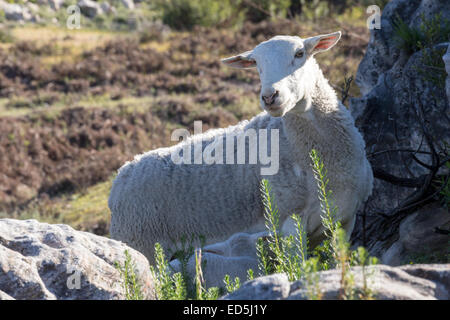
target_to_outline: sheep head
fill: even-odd
[[[267,41],[261,43],[252,50],[222,60],[222,62],[231,67],[238,68],[252,68],[256,67],[259,73],[261,82],[260,102],[262,109],[267,111],[271,115],[275,117],[282,116],[295,107],[299,102],[305,98],[305,94],[313,84],[314,74],[315,71],[309,67],[313,62],[312,58],[316,53],[328,50],[334,46],[339,40],[341,36],[341,31],[329,34],[316,36],[304,39],[297,36],[276,36]]]

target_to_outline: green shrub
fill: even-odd
[[[159,300],[184,300],[187,296],[186,283],[181,273],[176,273],[172,276],[169,268],[169,264],[165,257],[163,250],[160,244],[156,242],[155,247],[155,252],[156,268],[153,266],[150,267],[154,280],[156,295]]]
[[[419,75],[424,80],[432,83],[435,87],[443,89],[445,86],[445,80],[447,76],[444,63],[441,57],[445,54],[446,48],[437,48],[436,45],[450,40],[450,20],[442,18],[442,14],[440,13],[427,20],[424,15],[421,16],[421,24],[417,27],[411,27],[404,22],[398,14],[393,23],[395,39],[397,47],[409,54],[412,54],[418,51],[422,51],[420,65],[416,66],[416,70]]]
[[[317,181],[321,211],[322,223],[325,230],[326,240],[311,252],[311,256],[308,255],[308,241],[300,218],[296,215],[290,216],[296,224],[296,235],[283,236],[280,231],[278,211],[268,181],[263,179],[261,183],[262,196],[265,212],[266,226],[269,232],[269,239],[266,246],[261,238],[257,245],[257,250],[260,261],[260,270],[263,275],[274,273],[286,273],[290,281],[302,279],[306,282],[308,299],[320,299],[321,295],[317,271],[339,268],[341,272],[341,289],[339,295],[341,299],[373,299],[373,293],[368,287],[365,267],[370,264],[376,264],[376,258],[369,258],[367,251],[361,247],[352,252],[346,234],[337,218],[338,208],[333,204],[332,193],[328,186],[326,171],[317,151],[313,149],[310,154],[314,175]],[[362,265],[363,284],[361,293],[355,291],[354,277],[349,268],[355,265]]]
[[[411,54],[425,48],[431,48],[438,43],[445,42],[450,40],[450,21],[443,18],[441,13],[434,15],[431,19],[427,19],[422,13],[421,18],[421,24],[417,27],[411,27],[403,21],[401,17],[397,15],[392,24],[394,28],[394,36],[398,47]]]
[[[169,0],[159,0],[154,2],[155,8],[161,15],[162,21],[166,24],[175,29],[182,30],[191,30],[195,25],[204,26],[210,26],[233,25],[238,22],[243,20],[243,13],[239,9],[239,0]]]
[[[247,19],[253,22],[259,22],[263,20],[267,19],[271,17],[280,17],[284,18],[286,17],[291,6],[293,1],[289,0],[242,0],[242,7],[244,11],[245,9],[246,19]]]
[[[403,50],[408,53],[413,53],[418,50],[418,44],[422,40],[422,36],[418,29],[414,28],[410,28],[403,20],[400,16],[397,16],[393,22],[394,32],[394,38],[396,42],[397,47]]]
[[[300,0],[302,7],[301,12],[302,16],[309,20],[313,20],[327,16],[330,14],[330,5],[327,1],[315,0]]]
[[[115,263],[115,267],[119,272],[123,281],[123,287],[126,299],[127,300],[142,300],[143,298],[142,290],[141,285],[138,280],[136,275],[134,262],[131,259],[129,252],[125,249],[125,260],[123,265],[118,262]]]

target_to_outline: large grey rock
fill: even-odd
[[[416,265],[397,267],[392,267],[384,265],[371,266],[366,269],[368,288],[372,291],[374,299],[387,300],[450,300],[450,264]],[[226,300],[281,299],[298,300],[306,300],[308,288],[304,281],[289,282],[284,274],[277,274],[260,278],[247,282],[239,289],[233,293],[222,298]],[[319,288],[322,299],[327,300],[339,299],[341,277],[340,270],[320,271],[318,277]],[[351,269],[354,278],[354,285],[355,293],[363,289],[362,267],[355,267]]]
[[[39,222],[35,220],[28,220],[0,219],[0,299],[6,299],[10,297],[16,299],[124,299],[123,280],[114,265],[116,261],[123,264],[125,257],[125,249],[128,251],[136,267],[136,274],[142,286],[143,294],[146,299],[154,299],[153,284],[148,262],[144,256],[120,242],[88,233],[77,231],[66,225],[53,225]]]
[[[266,232],[256,233],[257,234],[238,233],[234,235],[227,240],[222,242],[206,246],[202,250],[201,256],[203,261],[206,262],[203,267],[202,272],[206,287],[224,287],[224,277],[228,274],[233,279],[237,277],[242,280],[247,279],[247,270],[251,269],[256,272],[258,269],[258,259],[256,249],[256,243],[259,237],[263,237],[267,234]],[[195,256],[192,254],[187,263],[187,272],[191,279],[195,279]],[[169,263],[175,272],[182,272],[181,262],[177,259]]]
[[[78,3],[81,12],[88,17],[92,18],[98,15],[103,13],[102,10],[101,6],[99,3],[89,0],[80,0]]]
[[[33,17],[28,7],[25,7],[21,5],[17,4],[11,4],[4,1],[0,2],[0,10],[4,10],[5,18],[9,20],[16,21],[28,21],[32,20]]]
[[[287,299],[289,296],[291,286],[289,282],[288,277],[284,274],[276,274],[262,277],[246,282],[241,288],[234,292],[222,298],[225,300],[280,300]]]
[[[414,150],[429,151],[418,116],[422,105],[427,122],[426,126],[431,135],[438,141],[450,141],[449,121],[450,117],[450,109],[444,86],[440,87],[426,77],[434,73],[424,64],[423,51],[416,52],[412,55],[397,47],[393,24],[398,14],[409,27],[419,28],[422,16],[429,19],[440,13],[443,19],[450,19],[450,1],[410,0],[392,0],[384,8],[381,19],[381,29],[371,30],[371,38],[365,55],[358,69],[356,81],[362,92],[362,97],[350,99],[350,108],[356,124],[366,140],[366,150],[376,177],[378,172],[383,171],[397,177],[406,178],[418,177],[429,172],[414,160],[409,152],[393,152],[388,150]],[[382,216],[374,213],[389,213],[416,189],[394,185],[379,179],[375,179],[372,198],[367,205],[368,211],[373,214],[367,218],[366,238],[371,254],[381,257],[386,250],[391,247],[396,240],[397,234],[392,237],[382,234],[387,228],[381,228]],[[353,236],[358,245],[362,245],[362,222],[359,215]],[[430,156],[424,154],[416,154],[417,158],[425,163],[431,164]],[[435,46],[436,51],[447,47],[447,42]]]
[[[437,259],[435,257],[450,257],[449,235],[436,232],[436,228],[446,229],[450,229],[450,215],[447,209],[441,207],[435,204],[431,204],[409,216],[401,223],[399,231],[399,239],[382,255],[382,261],[384,264],[395,265],[405,264],[417,260]]]
[[[110,3],[106,1],[105,1],[100,4],[100,5],[102,12],[108,14],[113,13],[115,9],[114,10],[114,6],[113,8]]]
[[[31,12],[36,13],[39,11],[39,6],[36,4],[31,2],[27,2],[26,5]]]

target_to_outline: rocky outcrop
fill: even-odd
[[[0,219],[0,299],[91,299],[95,300],[112,299],[125,299],[123,287],[123,281],[118,270],[114,267],[115,261],[122,264],[125,260],[125,250],[128,251],[135,266],[136,274],[142,286],[142,292],[145,299],[154,299],[153,284],[148,262],[144,256],[120,242],[88,233],[77,231],[66,225],[53,225],[39,222],[35,220]]]
[[[367,284],[375,299],[386,300],[450,300],[450,264],[438,265],[416,265],[397,267],[392,267],[384,265],[372,266],[367,269]],[[226,300],[303,300],[308,299],[308,287],[304,281],[289,282],[285,274],[275,274],[246,282],[241,288],[222,298]],[[322,271],[318,275],[318,283],[321,299],[328,300],[339,299],[341,275],[339,270]],[[351,269],[354,276],[355,292],[362,291],[363,285],[362,270],[360,266]]]
[[[437,145],[443,145],[445,141],[450,141],[449,121],[450,117],[450,109],[445,90],[445,83],[435,77],[440,69],[433,66],[424,57],[440,52],[442,53],[437,62],[442,63],[441,58],[448,46],[448,42],[436,43],[431,47],[411,53],[401,48],[394,26],[398,17],[411,28],[419,29],[423,22],[435,19],[437,14],[441,14],[441,21],[450,20],[450,1],[437,0],[392,0],[383,9],[381,20],[381,29],[373,29],[367,51],[358,69],[356,82],[364,96],[350,100],[350,109],[357,125],[366,142],[368,156],[374,171],[375,178],[372,198],[367,203],[366,229],[363,228],[360,214],[352,237],[357,245],[363,245],[363,235],[366,240],[364,244],[369,247],[371,254],[381,257],[398,239],[401,220],[409,214],[428,210],[414,205],[418,202],[410,198],[409,207],[396,217],[393,209],[402,205],[407,198],[425,184],[424,177],[431,172],[425,165],[431,165],[430,147],[427,142],[426,135]],[[430,221],[427,225],[427,235],[439,226]],[[431,188],[427,188],[427,201],[420,200],[422,205],[436,198],[431,197]],[[441,168],[438,174],[446,174],[445,168]],[[440,246],[447,245],[446,239]]]
[[[448,234],[436,232],[436,228],[440,227],[445,230],[450,229],[450,215],[447,209],[443,208],[436,204],[431,204],[405,218],[400,225],[398,240],[381,256],[383,263],[393,266],[415,262],[441,261],[450,259],[450,251],[449,238]]]

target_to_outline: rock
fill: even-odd
[[[449,45],[446,53],[443,57],[444,62],[446,67],[447,76],[446,83],[446,92],[448,100],[449,105],[450,103],[450,43]]]
[[[367,205],[368,212],[373,214],[367,217],[365,234],[366,244],[371,254],[380,257],[398,240],[398,223],[389,225],[395,230],[393,237],[382,233],[392,232],[390,228],[380,226],[385,218],[375,213],[388,213],[397,206],[413,192],[414,188],[395,185],[380,179],[380,171],[397,177],[406,178],[419,177],[430,172],[414,160],[411,152],[393,152],[388,150],[412,150],[431,151],[425,141],[421,123],[418,119],[419,109],[423,106],[428,132],[438,141],[450,141],[450,134],[448,120],[450,116],[450,109],[444,85],[440,86],[429,79],[430,72],[423,58],[430,50],[416,52],[412,54],[398,48],[393,23],[398,15],[409,27],[420,28],[422,14],[427,20],[439,13],[443,14],[442,19],[450,19],[450,1],[413,0],[392,0],[384,8],[381,19],[381,29],[371,30],[371,38],[365,55],[358,69],[356,82],[364,96],[350,99],[350,109],[356,125],[365,138],[366,150],[375,175],[373,194]],[[359,214],[352,237],[357,245],[362,245],[362,220]],[[422,162],[430,164],[432,159],[426,154],[415,154]],[[448,47],[446,42],[434,46],[433,50],[441,50]],[[401,248],[397,244],[394,248]]]
[[[37,0],[37,3],[42,6],[49,6],[52,10],[56,11],[60,9],[64,3],[65,0]]]
[[[13,298],[7,294],[2,291],[0,291],[0,300],[14,300],[14,298]]]
[[[34,3],[30,2],[27,2],[26,5],[31,12],[36,13],[39,11],[39,6]]]
[[[234,235],[227,240],[222,242],[206,246],[202,249],[202,261],[207,261],[202,270],[206,287],[224,287],[224,277],[228,274],[233,279],[238,276],[241,280],[247,279],[247,270],[251,269],[256,272],[258,269],[258,259],[256,251],[256,245],[257,239],[266,235],[266,232],[254,234],[240,233]],[[187,272],[191,279],[195,279],[195,257],[193,254],[189,259],[187,265]],[[169,263],[175,272],[181,272],[181,262],[177,259]]]
[[[380,76],[390,69],[398,59],[400,54],[400,50],[396,48],[393,35],[394,31],[392,25],[393,18],[398,14],[405,21],[412,16],[421,0],[393,0],[388,3],[383,10],[381,20],[381,28],[371,30],[370,40],[367,49],[366,53],[359,66],[355,80],[362,94],[366,95],[376,86],[379,81]]]
[[[89,0],[80,0],[78,3],[81,12],[88,17],[92,18],[100,14],[102,14],[102,9],[100,5],[96,2]]]
[[[101,9],[103,13],[109,14],[113,12],[113,8],[109,3],[105,1],[100,4]]]
[[[285,274],[275,274],[270,276],[261,277],[251,281],[249,281],[242,285],[242,287],[236,291],[224,297],[223,296],[223,300],[283,300],[289,298],[290,288],[290,284],[288,278]]]
[[[10,4],[5,2],[1,2],[0,4],[0,8],[4,11],[6,19],[14,21],[28,21],[32,20],[33,17],[28,8],[29,7],[24,7],[18,4]]]
[[[56,11],[59,10],[64,2],[64,0],[48,0],[48,6],[49,4],[51,8]]]
[[[121,0],[121,2],[123,5],[125,7],[130,10],[134,10],[135,6],[133,0]]]
[[[450,216],[447,209],[442,208],[435,204],[432,204],[425,207],[406,218],[400,225],[399,238],[382,256],[382,261],[384,264],[395,265],[405,264],[414,260],[427,258],[430,259],[437,256],[450,256],[450,249],[448,235],[438,233],[434,230],[437,228],[446,229],[450,228]],[[431,255],[433,257],[426,257]]]
[[[142,286],[142,291],[145,299],[154,299],[153,284],[148,262],[144,256],[120,242],[85,232],[77,231],[66,225],[53,225],[31,220],[0,219],[0,298],[29,299],[124,299],[123,280],[114,265],[116,261],[122,263],[125,259],[124,250],[128,250],[132,260],[135,264],[136,274]]]
[[[397,267],[382,265],[371,266],[366,269],[368,287],[373,294],[375,299],[386,300],[448,300],[450,296],[450,264],[416,265]],[[260,278],[244,283],[240,289],[222,298],[226,300],[279,299],[294,300],[304,300],[308,298],[308,286],[301,280],[290,283],[285,275],[277,274]],[[318,281],[321,298],[325,300],[334,300],[339,298],[341,275],[339,269],[319,272]],[[354,267],[350,270],[354,276],[354,287],[357,292],[363,289],[362,267]]]

